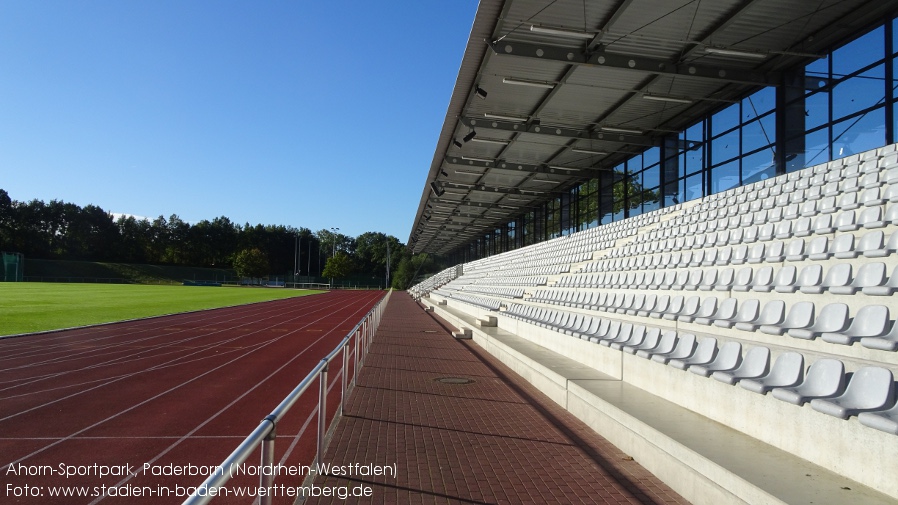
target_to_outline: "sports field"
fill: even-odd
[[[145,317],[309,295],[320,291],[265,288],[209,287],[95,284],[24,283],[0,283],[0,335],[10,335]]]

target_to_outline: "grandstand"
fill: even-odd
[[[898,143],[895,63],[898,2],[701,1],[696,3],[483,1],[480,5],[410,238],[415,251],[443,254],[455,265],[409,290],[411,294],[694,503],[889,503],[898,500],[898,412],[895,377],[898,372],[898,192]]]

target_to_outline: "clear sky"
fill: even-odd
[[[349,236],[377,230],[407,241],[477,7],[476,0],[328,0],[200,1],[126,0],[0,0],[0,186],[15,200],[62,200],[80,205],[95,204],[111,212],[150,217],[176,215],[191,223],[224,215],[239,224],[281,224],[314,229],[338,227]]]

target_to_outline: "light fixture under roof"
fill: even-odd
[[[474,175],[479,176],[484,175],[483,172],[479,172],[460,170],[457,169],[453,171],[457,174],[470,175]]]
[[[523,117],[511,116],[486,113],[482,114],[485,118],[492,119],[502,120],[514,122],[525,122],[529,118]]]
[[[602,126],[600,130],[607,132],[619,133],[626,134],[641,135],[644,133],[639,130],[623,128],[606,126]]]
[[[531,25],[530,32],[574,38],[591,39],[597,35],[594,33],[561,28],[552,28],[535,25]]]
[[[578,171],[583,170],[582,168],[570,167],[552,165],[548,165],[549,170],[550,169],[557,170]],[[604,154],[606,153],[601,153]]]
[[[557,181],[542,179],[531,179],[530,183],[531,182],[534,182],[552,184],[561,184],[559,183],[561,182]]]
[[[642,95],[642,99],[672,103],[689,104],[693,103],[693,100],[677,97],[663,95],[649,94],[647,93]]]
[[[767,57],[767,54],[758,52],[712,47],[707,47],[703,50],[709,54],[724,56],[728,56],[744,58],[762,59]]]
[[[607,152],[591,150],[578,148],[571,148],[571,151],[577,153],[593,155],[605,155],[609,154]],[[561,168],[563,167],[559,167],[557,168]]]
[[[473,142],[492,144],[501,145],[508,145],[510,141],[504,140],[493,139],[479,138],[473,138],[472,141]]]
[[[490,159],[472,157],[468,157],[462,156],[461,159],[463,160],[470,161],[474,161],[488,163],[492,163],[495,161]]]
[[[537,81],[521,79],[511,78],[507,77],[503,79],[503,83],[517,85],[535,87],[547,89],[553,89],[556,84],[543,81]]]

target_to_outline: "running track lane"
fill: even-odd
[[[345,291],[63,332],[0,340],[0,503],[180,503],[185,497],[175,496],[176,486],[196,486],[204,480],[202,475],[156,476],[141,472],[144,462],[156,468],[218,465],[373,306],[384,293],[377,291]],[[317,383],[278,426],[276,461],[294,465],[310,463],[315,447]],[[100,487],[135,486],[154,491],[154,496],[129,497],[91,496],[79,497],[50,497],[50,487],[85,490],[93,495]],[[98,477],[93,465],[130,466],[138,475]],[[328,411],[332,413],[339,398],[339,367],[332,367]],[[59,471],[60,465],[87,468],[92,475],[66,477],[48,473],[46,466]],[[257,478],[235,478],[230,486],[256,486]],[[247,503],[253,500],[221,498],[214,503]],[[14,496],[35,489],[41,497]],[[32,476],[9,470],[27,467]],[[258,464],[257,455],[248,462]]]

